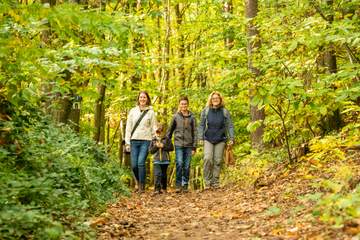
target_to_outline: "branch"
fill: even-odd
[[[117,12],[117,9],[121,1],[122,0],[118,0],[111,14],[112,15],[116,14],[115,13],[116,10]]]
[[[118,126],[117,124],[117,127],[115,131],[112,139],[112,143],[109,149],[108,148],[108,152],[110,152],[113,146],[116,134],[119,128],[121,121],[120,119]]]
[[[323,13],[319,5],[316,4],[314,0],[311,0],[310,2],[314,7],[316,10],[325,21],[330,22],[330,21]]]
[[[309,129],[313,135],[313,137],[316,137],[316,135],[311,126],[309,122],[308,118],[306,118],[306,123]]]
[[[289,73],[292,78],[293,76],[293,72],[288,68],[284,62],[282,62],[282,64],[288,72]]]
[[[285,113],[284,117],[285,119],[289,111],[290,107],[290,99],[286,99],[288,100],[288,104],[287,109],[285,112]]]
[[[190,5],[190,3],[186,4],[185,5],[182,9],[181,12],[181,16],[183,16],[184,15],[186,10]]]
[[[294,75],[294,74],[288,67],[284,62],[281,62],[281,63],[290,75],[292,78]],[[283,59],[278,52],[277,54],[276,52],[276,56],[280,59]]]
[[[347,51],[350,56],[353,60],[355,60],[356,63],[360,63],[360,61],[356,56],[347,43],[344,44]]]
[[[272,104],[269,104],[270,107],[281,117],[282,117],[280,112],[276,109],[275,108]]]

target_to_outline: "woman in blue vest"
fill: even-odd
[[[223,159],[225,144],[232,145],[234,141],[234,128],[229,111],[225,107],[224,100],[220,93],[214,90],[209,96],[207,106],[202,110],[200,120],[198,131],[198,137],[200,144],[204,144],[204,165],[203,167],[204,171],[205,189],[214,188],[219,187],[219,180],[221,165]]]

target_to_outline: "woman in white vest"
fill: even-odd
[[[137,106],[131,109],[129,112],[127,120],[125,138],[126,150],[131,152],[131,167],[137,182],[138,191],[141,193],[145,191],[146,170],[145,165],[148,153],[149,146],[152,139],[155,135],[156,125],[156,116],[154,111],[151,106],[151,102],[149,94],[145,91],[141,91],[138,95],[137,100]]]

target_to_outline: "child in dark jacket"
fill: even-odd
[[[152,140],[150,144],[149,151],[153,154],[154,172],[155,193],[162,193],[162,190],[166,192],[167,188],[167,169],[170,163],[170,159],[169,152],[174,150],[174,147],[170,139],[164,136],[164,130],[163,126],[159,124],[156,131],[156,136]]]

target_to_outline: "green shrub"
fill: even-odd
[[[90,238],[95,237],[88,226],[84,225],[86,218],[99,211],[103,210],[107,202],[115,199],[117,195],[127,193],[127,189],[121,181],[121,176],[127,173],[118,166],[114,160],[108,158],[104,150],[87,138],[79,136],[66,126],[57,126],[33,109],[24,114],[25,109],[14,111],[11,117],[11,121],[2,121],[0,128],[8,129],[7,144],[2,145],[0,151],[0,239],[17,239],[21,238],[38,239],[64,239]]]

